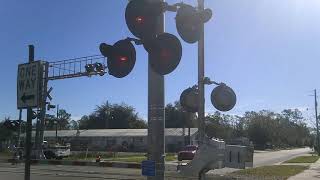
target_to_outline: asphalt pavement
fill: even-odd
[[[267,165],[278,164],[282,162],[292,158],[295,157],[306,154],[307,154],[312,151],[311,150],[310,148],[298,148],[300,149],[284,150],[278,151],[274,151],[255,153],[254,156],[254,161],[253,166],[256,167],[263,166]]]
[[[256,167],[279,164],[285,161],[293,158],[299,156],[307,154],[312,151],[311,150],[310,148],[300,148],[296,149],[289,150],[271,151],[257,151],[254,153],[253,162],[253,166]],[[222,169],[218,169],[209,171],[208,173],[210,174],[214,174],[223,175],[232,172],[236,171],[239,169],[229,168],[224,168]]]

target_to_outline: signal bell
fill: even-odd
[[[159,35],[155,38],[150,41],[149,40],[147,45],[145,45],[145,49],[149,52],[150,58],[150,64],[153,70],[157,73],[161,75],[165,75],[170,73],[177,67],[180,62],[182,55],[182,47],[179,39],[175,36],[171,34],[167,33],[164,33]]]
[[[102,55],[108,58],[107,63],[110,76],[111,75],[118,78],[122,78],[128,75],[132,70],[135,64],[136,60],[136,52],[134,47],[130,41],[128,40],[121,40],[117,42],[112,46],[104,43],[101,43],[99,48]]]
[[[236,95],[234,91],[229,87],[224,84],[222,84],[213,89],[213,90],[211,94],[211,101],[214,107],[220,111],[228,111],[232,109],[235,106],[236,102]]]

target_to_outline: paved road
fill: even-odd
[[[132,180],[147,179],[141,176],[141,170],[133,169],[116,168],[96,167],[71,166],[51,165],[38,165],[36,166],[32,166],[31,173],[31,179],[34,180],[69,180],[108,179]],[[260,166],[267,165],[276,164],[300,155],[308,153],[311,150],[307,148],[303,148],[304,149],[285,150],[273,152],[260,152],[254,154],[254,166]],[[24,174],[24,164],[17,165],[13,165],[6,163],[0,163],[0,179],[17,180],[23,180]],[[237,169],[225,168],[218,170],[210,171],[210,176],[217,176],[214,174],[224,174],[228,172],[234,171]],[[167,172],[167,176],[166,179],[187,179],[179,177],[175,172]]]
[[[143,180],[147,178],[142,176],[141,175],[141,170],[137,169],[119,168],[100,167],[88,166],[73,166],[51,165],[35,165],[31,167],[31,179],[34,180],[96,180],[108,180],[112,179],[123,180]],[[23,180],[24,174],[24,164],[13,165],[6,163],[0,163],[0,179],[15,180]],[[182,177],[176,172],[166,172],[166,180],[179,180],[188,179],[192,180],[198,178],[190,178]],[[217,175],[212,175],[208,179],[213,179],[212,177]]]
[[[255,153],[254,156],[254,167],[256,167],[274,164],[278,164],[282,162],[297,156],[305,154],[306,154],[312,150],[309,148],[299,148],[301,149],[285,150],[270,152],[265,152]]]
[[[100,179],[125,179],[129,180],[138,179],[143,179],[137,172],[137,170],[131,169],[109,168],[94,167],[72,166],[36,165],[37,166],[32,166],[31,171],[31,180],[44,180],[42,179],[50,180],[61,180],[65,179],[72,180],[82,180],[93,179],[91,180]],[[0,164],[0,179],[16,180],[20,179],[22,180],[24,176],[24,165],[22,164],[18,165]]]
[[[279,164],[285,161],[293,158],[298,156],[307,154],[312,151],[311,150],[310,148],[301,148],[297,149],[290,150],[272,151],[259,151],[254,153],[254,155],[253,166],[256,167],[270,165]],[[218,169],[210,171],[209,174],[216,174],[223,175],[227,173],[233,172],[239,169],[229,168],[224,168],[222,169]]]

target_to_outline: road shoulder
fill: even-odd
[[[309,169],[306,170],[301,173],[298,174],[289,178],[288,180],[302,180],[306,179],[311,180],[315,180],[320,178],[320,159],[318,160],[314,163],[310,165]]]

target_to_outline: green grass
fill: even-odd
[[[230,175],[234,176],[238,176],[253,177],[256,179],[282,179],[286,179],[303,171],[308,168],[307,166],[291,165],[275,165],[271,166],[266,166],[248,169],[241,170],[231,173]]]
[[[145,157],[145,153],[103,153],[105,154],[101,154],[101,159],[107,161],[112,161],[131,162],[135,162],[139,163],[142,161],[148,159]],[[96,158],[97,153],[88,153],[86,159],[86,154],[84,153],[79,153],[81,154],[72,155],[66,158],[63,159],[68,160],[87,160],[92,161],[90,160],[95,160]],[[174,161],[176,160],[175,153],[168,153],[166,156],[165,160],[168,161]]]
[[[312,163],[316,162],[319,158],[319,156],[299,156],[301,157],[297,157],[284,162],[285,163]]]
[[[256,177],[265,178],[279,177],[285,179],[289,177],[297,174],[308,168],[309,167],[304,166],[294,165],[274,165],[272,166],[266,166],[254,168],[247,169],[241,170],[231,173],[231,175],[235,175],[248,176],[252,177],[252,176]]]
[[[9,152],[0,152],[0,158],[6,158],[14,156],[13,155],[13,153]]]
[[[132,162],[141,163],[141,161],[146,160],[148,159],[144,156],[130,156],[128,157],[122,157],[108,158],[103,160],[108,161],[115,161],[128,162]],[[167,154],[167,156],[165,158],[166,161],[175,161],[176,159],[175,155],[173,154]]]

